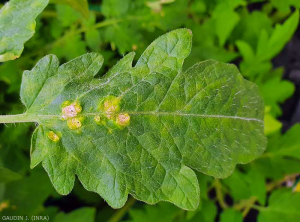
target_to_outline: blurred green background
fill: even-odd
[[[193,33],[193,48],[191,54],[185,62],[184,69],[200,61],[210,59],[237,64],[244,77],[258,84],[261,94],[265,101],[265,132],[269,140],[267,149],[261,157],[248,165],[239,165],[231,176],[223,180],[216,180],[211,177],[198,173],[198,178],[201,190],[201,204],[195,212],[184,211],[166,202],[151,206],[130,198],[122,209],[114,210],[107,205],[98,194],[87,192],[77,180],[73,192],[67,196],[61,196],[54,190],[46,173],[41,166],[33,170],[29,168],[30,136],[35,126],[32,124],[0,125],[0,176],[4,166],[17,174],[12,178],[1,178],[0,189],[0,218],[10,215],[15,216],[49,216],[50,221],[59,222],[125,221],[146,222],[190,221],[209,222],[217,221],[226,222],[254,221],[265,222],[296,222],[300,220],[300,184],[298,184],[300,169],[300,39],[299,17],[300,0],[153,0],[89,0],[89,14],[86,8],[73,8],[66,5],[50,4],[37,19],[36,35],[25,44],[25,50],[19,59],[0,64],[0,114],[10,114],[21,113],[25,110],[18,97],[23,70],[31,69],[39,59],[48,54],[56,54],[62,63],[88,52],[99,52],[105,57],[105,63],[98,76],[102,76],[121,58],[128,52],[136,51],[136,60],[150,43],[159,36],[171,30],[183,27],[189,28]],[[7,1],[0,1],[1,7]]]

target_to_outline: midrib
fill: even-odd
[[[259,119],[255,118],[251,118],[238,116],[231,116],[212,114],[198,114],[192,113],[172,112],[165,112],[147,111],[122,111],[122,113],[128,113],[129,115],[136,116],[140,115],[151,116],[179,116],[183,117],[200,118],[207,118],[226,119],[233,119],[245,121],[254,121],[258,122],[263,123],[263,121]],[[61,118],[61,116],[59,115],[33,115],[41,119]],[[102,115],[105,113],[101,112],[96,112],[98,113],[82,113],[83,116],[91,116]]]

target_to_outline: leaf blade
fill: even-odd
[[[0,29],[5,31],[0,32],[0,62],[4,62],[9,60],[13,60],[19,58],[24,48],[24,43],[30,39],[34,35],[35,31],[35,21],[36,17],[40,14],[47,5],[50,0],[38,0],[34,1],[28,0],[11,0],[1,8],[0,13]]]
[[[98,193],[114,208],[119,208],[124,205],[129,194],[142,201],[152,204],[162,201],[168,201],[184,209],[195,210],[199,203],[200,190],[194,169],[216,177],[227,177],[237,164],[251,161],[263,152],[266,141],[263,132],[263,103],[255,85],[243,79],[236,67],[214,61],[208,61],[197,64],[183,73],[181,70],[184,59],[188,56],[191,46],[191,32],[186,29],[179,29],[166,34],[153,42],[146,50],[136,65],[132,68],[133,53],[128,54],[115,65],[106,76],[99,79],[94,78],[104,59],[97,53],[84,55],[58,68],[56,74],[48,79],[27,114],[36,116],[44,133],[34,137],[41,137],[38,143],[33,143],[32,156],[37,155],[33,161],[33,166],[41,161],[56,189],[63,194],[69,193],[73,186],[75,174],[86,189]],[[50,143],[45,150],[46,155],[39,151],[43,145]],[[48,91],[57,91],[52,94]]]

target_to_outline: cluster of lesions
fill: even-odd
[[[121,111],[120,103],[121,99],[118,97],[112,96],[108,96],[102,100],[98,105],[96,113],[89,113],[94,115],[94,121],[99,125],[107,125],[106,123],[109,121],[116,125],[118,128],[122,129],[130,124],[130,118],[129,114]],[[82,107],[77,100],[74,102],[66,101],[62,105],[62,112],[61,119],[67,122],[67,126],[72,130],[78,129],[82,127],[82,124],[84,119],[84,115],[82,115]]]
[[[67,122],[67,125],[71,130],[78,129],[82,126],[82,123],[84,119],[83,115],[81,114],[82,110],[82,108],[80,104],[76,101],[75,102],[65,101],[62,105],[62,114],[61,119]]]
[[[122,129],[130,124],[130,118],[129,114],[125,112],[121,112],[121,108],[120,104],[121,100],[119,97],[112,96],[108,96],[100,102],[100,104],[98,108],[100,112],[103,115],[95,116],[94,119],[96,123],[100,124],[105,123],[106,120],[113,122],[113,123],[121,129]]]
[[[73,130],[78,129],[82,126],[83,119],[84,119],[83,115],[81,115],[82,108],[80,104],[76,101],[75,102],[65,101],[66,102],[62,103],[61,108],[62,111],[61,120],[66,121],[68,128]],[[61,133],[57,133],[53,131],[48,131],[47,134],[48,139],[56,143],[60,141],[61,135]]]

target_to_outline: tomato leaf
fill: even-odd
[[[73,211],[67,214],[62,212],[58,213],[55,217],[53,221],[56,222],[62,222],[60,221],[69,222],[79,222],[83,221],[88,222],[94,222],[95,220],[96,209],[88,207],[84,207]]]
[[[2,167],[0,167],[0,183],[7,183],[13,181],[18,180],[22,178],[19,174],[12,171],[6,168]]]
[[[36,17],[40,14],[47,5],[49,0],[11,0],[1,8],[0,13],[0,62],[4,62],[9,60],[13,60],[19,58],[24,48],[24,43],[26,42],[34,35],[35,31],[36,22],[35,21]]]
[[[71,7],[77,11],[86,19],[90,18],[89,17],[89,6],[87,0],[50,0],[50,3],[53,3],[67,5]]]
[[[261,207],[260,210],[258,217],[258,222],[262,222],[281,221],[297,221],[299,217],[299,213],[300,207],[299,209],[300,194],[298,193],[292,193],[291,190],[285,189],[280,189],[273,192],[272,193],[269,199],[269,205],[266,207]]]
[[[247,163],[263,153],[266,143],[263,127],[264,106],[256,85],[243,79],[235,66],[213,61],[207,61],[196,64],[185,72],[181,72],[184,59],[190,54],[192,39],[191,31],[186,29],[178,29],[160,37],[147,48],[133,68],[132,64],[134,53],[130,53],[123,58],[103,77],[99,79],[94,78],[103,63],[103,57],[96,53],[86,54],[60,66],[56,56],[49,55],[40,60],[32,70],[24,72],[21,90],[21,98],[28,111],[18,118],[25,120],[33,120],[40,123],[32,136],[31,159],[31,168],[42,162],[54,186],[59,193],[66,195],[72,190],[76,174],[86,189],[99,193],[113,208],[119,208],[124,205],[129,194],[140,200],[152,204],[162,200],[171,202],[184,209],[195,210],[199,203],[199,187],[196,175],[192,169],[220,178],[230,175],[237,163]]]

